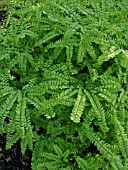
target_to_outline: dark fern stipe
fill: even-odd
[[[0,27],[0,105],[0,134],[6,134],[6,149],[12,148],[15,143],[20,140],[20,145],[23,156],[28,147],[32,153],[31,166],[32,170],[75,170],[79,169],[84,170],[128,170],[128,0],[110,0],[55,0],[21,1],[17,0],[13,1],[5,0],[1,2],[5,8],[6,14],[4,21]]]

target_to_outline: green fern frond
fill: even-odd
[[[81,42],[80,42],[77,56],[77,61],[78,63],[82,63],[84,58],[86,55],[86,51],[82,49],[85,49],[85,45],[86,46],[84,42],[84,37],[85,36],[81,35]]]
[[[100,79],[102,87],[102,88],[111,89],[115,89],[113,90],[120,91],[121,89],[121,85],[120,80],[113,76],[106,75],[102,75],[101,77],[100,75]]]
[[[54,32],[49,32],[48,34],[44,35],[44,37],[36,42],[34,46],[37,47],[35,46],[40,46],[44,43],[46,43],[53,39],[54,39],[60,34],[58,34]]]
[[[48,89],[56,90],[57,89],[65,89],[69,88],[69,85],[67,81],[62,81],[64,82],[57,80],[51,80],[53,79],[49,80],[51,79],[44,81],[43,84],[43,88]]]
[[[55,106],[59,105],[59,104],[67,106],[72,106],[74,103],[75,99],[73,97],[77,92],[78,94],[78,90],[76,89],[66,89],[68,90],[63,90],[62,92],[55,95],[55,96],[53,95],[49,100],[45,100],[43,103],[43,107],[46,108],[54,107]]]
[[[3,86],[5,87],[1,86],[0,89],[0,98],[1,98],[9,94],[13,91],[14,91],[14,88],[7,86]]]
[[[110,103],[112,103],[114,105],[116,102],[117,98],[117,94],[114,93],[116,92],[112,93],[109,89],[109,92],[108,89],[104,89],[100,88],[98,89],[99,93],[98,95],[105,99],[106,100]]]
[[[79,123],[80,121],[81,116],[83,113],[84,108],[85,104],[85,99],[86,101],[84,94],[82,94],[82,90],[80,88],[78,92],[78,97],[77,98],[73,109],[71,114],[70,119],[76,123]]]
[[[87,126],[86,125],[84,126],[86,129],[86,133],[88,137],[91,141],[91,142],[95,142],[94,143],[97,147],[98,149],[104,157],[110,161],[110,163],[114,169],[115,168],[117,170],[123,168],[122,160],[121,160],[119,156],[117,156],[112,147],[112,146],[102,140],[99,140],[101,139],[97,136],[99,135],[94,134],[91,129]]]
[[[88,166],[87,162],[83,159],[81,157],[77,156],[76,159],[76,160],[78,164],[79,168],[81,168],[81,170],[89,170],[91,167]]]
[[[20,136],[20,131],[15,132],[14,134],[10,135],[10,133],[7,133],[7,140],[6,145],[6,149],[10,149],[14,143],[16,143],[19,139],[21,135]]]
[[[122,105],[126,103],[127,101],[128,91],[128,87],[125,91],[122,87],[120,94],[119,99],[118,97],[118,102],[121,102],[122,104]]]
[[[36,96],[43,96],[45,94],[45,90],[41,88],[43,87],[39,85],[34,85],[34,84],[36,80],[36,79],[31,80],[33,79],[30,80],[32,81],[28,82],[30,83],[25,86],[24,87],[26,95],[27,96],[33,97]]]
[[[22,53],[22,58],[24,56],[25,59],[28,60],[28,61],[31,65],[33,69],[37,70],[39,68],[34,68],[36,67],[35,64],[34,60],[32,55],[27,52],[23,52],[25,53]]]
[[[42,153],[42,157],[44,157],[44,161],[43,162],[41,166],[41,164],[37,166],[41,167],[39,166],[43,167],[46,167],[51,169],[52,167],[52,169],[55,168],[59,168],[59,167],[64,165],[64,164],[59,156],[52,153]],[[46,161],[47,158],[49,161]]]
[[[125,135],[124,129],[120,123],[116,118],[114,121],[114,124],[116,132],[116,137],[120,147],[122,154],[126,160],[128,157],[128,138],[126,133]]]
[[[28,30],[22,30],[21,34],[19,34],[19,38],[24,38],[26,35],[33,38],[37,38],[37,34],[32,31]]]
[[[109,130],[107,126],[105,116],[105,112],[102,106],[101,107],[101,103],[99,101],[97,96],[88,92],[87,90],[84,90],[86,95],[87,95],[87,96],[91,103],[95,114],[99,121],[100,126],[103,132],[107,132]]]
[[[95,67],[94,69],[94,66],[92,64],[88,63],[88,68],[91,78],[92,81],[94,81],[98,79],[99,77],[98,73],[96,69]]]
[[[71,62],[73,55],[73,46],[71,45],[66,47],[66,51],[67,59],[66,59],[68,63],[72,63]]]
[[[124,66],[126,69],[127,72],[128,70],[128,50],[124,50],[126,51],[122,50],[122,52],[124,55]]]
[[[26,112],[25,116],[26,120],[24,125],[25,131],[26,132],[24,137],[22,137],[27,139],[25,145],[24,145],[27,149],[27,145],[29,147],[32,152],[33,148],[33,142],[34,138],[33,125],[31,124],[31,120],[29,111],[27,109]],[[24,149],[24,152],[22,148],[22,153],[26,152],[25,151]]]
[[[68,160],[66,160],[70,153],[70,150],[66,150],[63,154],[62,156],[66,161]]]
[[[8,117],[9,112],[12,107],[14,103],[17,99],[18,95],[19,92],[17,91],[13,91],[8,97],[6,101],[1,105],[0,114],[0,118],[1,128],[3,126],[5,118],[6,118],[7,115]]]
[[[39,109],[43,107],[42,106],[41,102],[38,97],[34,96],[34,99],[33,96],[29,96],[29,94],[26,98],[29,103],[33,105],[37,108]]]
[[[97,60],[98,64],[98,65],[102,65],[102,63],[107,61],[111,59],[112,58],[116,57],[117,55],[121,53],[121,49],[117,49],[119,50],[115,49],[115,47],[111,47],[110,51],[105,53],[102,55],[98,57],[98,62]]]
[[[38,170],[40,168],[37,168],[38,164],[42,163],[42,160],[40,159],[42,155],[43,149],[42,145],[43,141],[43,140],[42,136],[37,137],[36,135],[37,138],[33,152],[32,160],[31,165],[34,170]],[[42,170],[42,167],[41,168]]]
[[[78,89],[70,89],[72,88],[68,89],[64,91],[63,91],[57,96],[63,100],[64,99],[68,99],[77,93],[78,93]]]
[[[53,146],[54,150],[59,157],[62,157],[62,150],[60,149],[61,148],[56,145]]]
[[[124,165],[125,166],[121,169],[124,170],[122,169],[127,170],[128,164],[128,159],[126,159]]]
[[[56,113],[54,112],[53,108],[50,107],[47,109],[44,108],[43,110],[43,114],[47,117],[46,118],[50,119],[55,117]],[[48,106],[47,105],[47,107],[48,107]]]
[[[20,132],[21,130],[23,137],[25,133],[24,126],[25,116],[26,102],[26,96],[25,98],[24,93],[23,95],[21,91],[19,91],[18,98],[18,102],[16,110],[16,115],[17,125],[16,126],[17,130],[20,130]]]
[[[57,154],[49,153],[44,153],[43,151],[42,156],[43,158],[42,163],[38,164],[37,167],[40,168],[46,167],[51,170],[56,169],[61,169],[62,167],[64,168],[68,166],[68,159],[66,158],[69,154],[69,151],[65,151],[64,154],[61,149],[57,145],[53,145],[54,150],[56,153]]]

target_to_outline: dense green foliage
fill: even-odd
[[[33,151],[32,163],[32,170],[75,170],[79,169],[84,170],[97,170],[101,169],[106,170],[126,170],[128,166],[128,2],[124,0],[91,0],[87,1],[81,0],[54,0],[24,1],[4,1],[4,8],[8,11],[5,21],[1,27],[0,32],[0,97],[0,134],[7,133],[7,141],[6,148],[9,149],[17,140],[21,139],[21,150],[23,155],[28,147]]]

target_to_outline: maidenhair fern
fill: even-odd
[[[67,158],[70,153],[70,152],[71,151],[67,150],[63,153],[61,149],[56,145],[53,146],[55,153],[56,151],[56,154],[50,153],[42,153],[43,161],[42,159],[42,164],[37,166],[37,168],[39,167],[40,169],[40,165],[42,167],[46,167],[51,170],[56,168],[58,169],[62,167],[64,168],[65,167],[69,168],[68,167],[68,160]]]
[[[82,93],[81,89],[79,89],[78,94],[78,96],[73,109],[72,111],[71,118],[70,116],[71,120],[72,120],[76,123],[80,122],[80,118],[83,112],[85,103],[85,97],[86,96],[82,95]]]
[[[127,43],[128,31],[128,24],[127,20],[128,12],[128,4],[125,0],[121,2],[116,0],[92,0],[88,1],[66,0],[58,0],[18,1],[20,0],[12,1],[5,0],[2,4],[7,12],[6,18],[0,27],[0,63],[0,102],[1,106],[0,111],[0,134],[7,133],[6,149],[11,148],[20,138],[22,154],[25,154],[27,147],[32,151],[32,159],[31,166],[33,170],[50,170],[54,169],[59,170],[92,169],[97,170],[102,169],[107,170],[111,169],[116,170],[122,170],[127,169],[128,165],[128,66],[128,47]]]
[[[83,159],[79,157],[77,157],[76,160],[79,166],[82,170],[89,170],[91,167],[88,166],[86,161]]]
[[[95,114],[96,116],[99,120],[100,125],[101,129],[105,132],[106,131],[108,131],[108,129],[106,125],[105,118],[105,112],[100,104],[100,101],[99,103],[98,99],[94,94],[93,96],[85,90],[85,92],[91,103]]]

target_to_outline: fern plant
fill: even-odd
[[[67,1],[60,0],[34,1],[6,1],[2,2],[7,10],[7,15],[5,20],[0,28],[0,59],[1,63],[0,70],[0,134],[7,133],[7,138],[6,149],[11,148],[14,143],[21,139],[21,150],[24,155],[28,146],[33,153],[31,165],[33,170],[40,169],[64,169],[68,170],[81,169],[102,169],[106,170],[111,169],[115,170],[122,169],[127,169],[128,163],[128,101],[128,45],[127,47],[128,26],[127,18],[128,14],[128,5],[127,1],[120,2],[119,0],[105,0],[95,1],[91,0],[87,2],[79,0]]]

